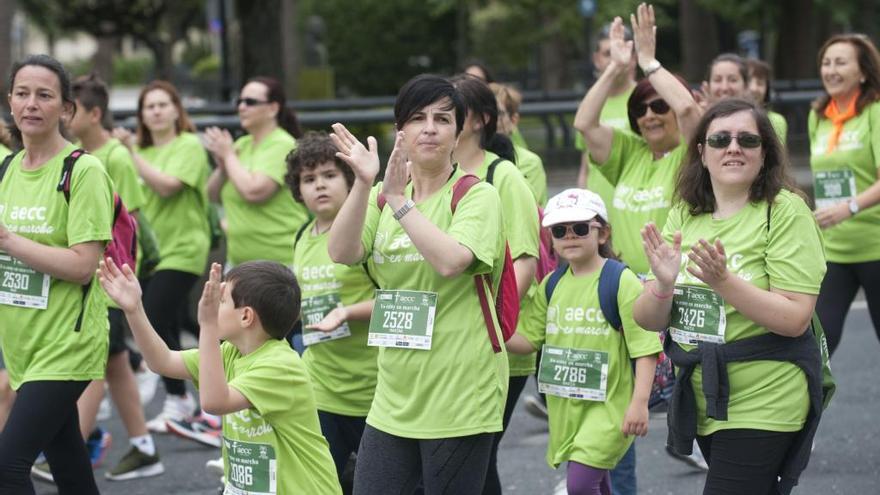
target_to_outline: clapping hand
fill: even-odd
[[[114,302],[126,313],[130,313],[136,310],[141,303],[142,290],[139,282],[137,278],[130,267],[125,263],[120,269],[111,258],[107,257],[99,263],[98,274],[99,281],[102,287],[109,297]]]
[[[641,231],[644,250],[650,264],[652,272],[656,278],[656,282],[667,288],[673,287],[681,267],[681,233],[677,231],[673,237],[673,245],[669,244],[664,240],[655,224],[650,221]]]
[[[625,32],[622,19],[616,16],[609,31],[610,53],[611,62],[615,65],[622,68],[628,67],[633,58],[633,41],[625,41]]]
[[[714,289],[720,284],[726,281],[730,273],[727,268],[725,251],[720,239],[716,239],[713,245],[704,239],[700,239],[699,243],[693,246],[688,256],[695,266],[688,266],[687,271],[692,275],[705,283]]]
[[[118,140],[130,151],[131,151],[135,144],[135,135],[129,130],[122,127],[118,127],[112,130],[112,136]]]
[[[636,14],[631,14],[630,18],[636,48],[639,66],[643,68],[656,60],[656,25],[654,11],[652,6],[643,3],[638,6]]]
[[[376,139],[370,135],[367,140],[368,148],[360,142],[341,123],[336,123],[331,126],[334,130],[330,135],[331,139],[338,150],[336,156],[348,164],[352,169],[357,179],[372,186],[380,168],[377,143]]]
[[[205,130],[204,137],[204,146],[215,158],[221,160],[230,154],[234,152],[234,141],[228,130],[217,128],[219,127],[210,127]]]
[[[405,188],[409,180],[410,174],[411,164],[408,160],[406,151],[403,146],[404,140],[404,131],[398,131],[396,135],[395,143],[387,165],[383,182],[382,192],[386,198],[401,198],[404,196]]]
[[[220,263],[213,263],[210,270],[209,277],[204,286],[202,295],[198,304],[198,322],[202,330],[208,329],[208,331],[217,330],[218,314],[220,302],[221,286],[221,275],[222,269]]]

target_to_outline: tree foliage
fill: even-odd
[[[172,74],[171,45],[177,40],[184,38],[186,30],[193,26],[203,24],[204,0],[17,0],[20,6],[36,24],[50,32],[69,31],[84,31],[96,37],[117,37],[128,35],[144,43],[154,54],[158,76],[168,78]]]

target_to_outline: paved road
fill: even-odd
[[[838,392],[820,427],[815,451],[795,495],[870,494],[880,493],[880,423],[876,419],[880,409],[880,347],[862,303],[858,301],[847,322],[844,340],[832,364],[838,383]],[[158,436],[157,441],[167,471],[163,476],[128,482],[108,482],[103,479],[104,468],[95,471],[102,493],[109,495],[174,494],[172,495],[215,494],[220,481],[204,470],[204,462],[219,452],[188,441],[168,436]],[[506,494],[553,495],[554,489],[564,477],[564,470],[552,470],[543,462],[547,436],[545,423],[531,417],[520,404],[514,415],[509,432],[502,443],[499,463]],[[638,441],[638,476],[641,494],[662,495],[696,495],[702,492],[703,475],[667,456],[663,448],[665,441],[665,417],[655,417],[651,420],[649,436]],[[113,434],[115,441],[109,457],[110,464],[120,458],[127,446],[121,421],[115,416],[104,424]],[[44,495],[57,493],[50,485],[37,483],[37,494]],[[161,406],[161,397],[157,397],[148,408],[148,415],[156,414]],[[533,391],[531,383],[525,391]]]

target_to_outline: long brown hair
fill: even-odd
[[[860,71],[864,74],[865,80],[860,86],[861,92],[856,102],[856,112],[860,114],[866,106],[880,99],[880,53],[875,45],[867,35],[857,33],[835,34],[823,44],[818,53],[817,64],[820,71],[824,54],[831,45],[842,42],[851,44],[857,52],[857,61]],[[831,99],[830,95],[823,88],[823,94],[812,103],[812,107],[819,118],[825,118],[824,112]]]
[[[143,148],[152,146],[154,144],[152,135],[150,131],[144,124],[142,115],[145,95],[154,90],[161,90],[168,94],[173,104],[176,108],[178,112],[178,117],[175,123],[175,134],[178,135],[182,132],[186,131],[191,132],[196,132],[196,127],[190,120],[186,111],[182,104],[180,96],[175,86],[169,82],[161,80],[154,80],[146,85],[141,91],[138,98],[137,109],[137,133],[138,145]]]
[[[765,111],[752,101],[738,98],[729,98],[721,100],[706,110],[698,124],[688,147],[687,153],[678,175],[675,191],[675,196],[688,204],[690,214],[695,215],[714,212],[717,207],[709,171],[703,164],[700,147],[705,145],[707,130],[714,119],[726,117],[741,112],[749,112],[755,120],[761,140],[764,159],[762,166],[749,191],[749,201],[754,202],[764,200],[771,204],[782,189],[787,189],[802,195],[796,186],[790,174],[788,158]]]

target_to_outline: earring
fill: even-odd
[[[864,84],[866,81],[865,77],[864,79],[863,77],[860,81],[861,84]]]

